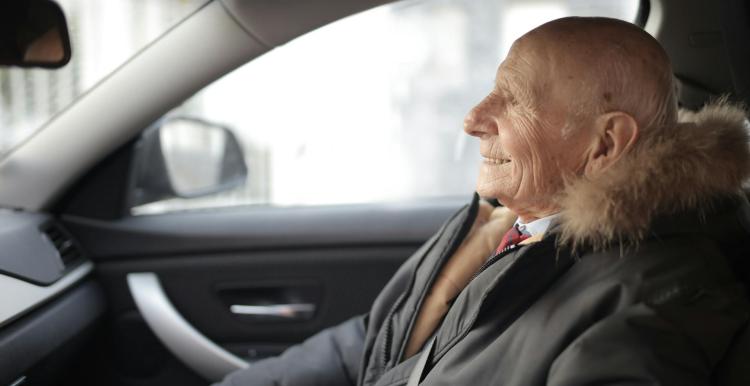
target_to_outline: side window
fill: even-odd
[[[343,19],[307,34],[252,61],[205,88],[167,115],[167,119],[196,119],[229,129],[236,136],[245,158],[247,173],[245,182],[228,191],[200,197],[169,199],[133,206],[132,214],[162,213],[166,211],[248,204],[275,205],[317,205],[383,201],[459,195],[468,196],[473,190],[479,164],[478,144],[462,132],[463,116],[490,90],[497,67],[513,40],[531,28],[546,21],[571,14],[610,16],[632,21],[636,16],[638,0],[605,3],[595,0],[526,2],[515,0],[426,0],[394,3]],[[183,138],[162,135],[161,142],[172,148],[184,146],[184,153],[200,145],[203,137]],[[182,161],[183,168],[199,167]]]

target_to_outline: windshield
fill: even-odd
[[[17,68],[0,68],[0,157],[35,132],[49,120],[142,48],[161,35],[170,27],[204,4],[207,0],[165,0],[153,1],[131,0],[57,0],[65,14],[70,34],[72,53],[71,61],[64,67],[56,70]]]

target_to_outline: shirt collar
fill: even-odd
[[[553,214],[527,223],[523,223],[520,218],[516,220],[515,224],[522,233],[527,233],[531,236],[535,236],[544,233],[548,229],[551,223],[559,214]]]

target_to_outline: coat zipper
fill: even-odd
[[[470,280],[466,287],[477,277],[484,271],[505,256],[510,252],[518,248],[518,245],[510,245],[505,248],[498,253],[490,257],[475,273]]]
[[[465,325],[468,326],[456,336],[447,344],[443,346],[440,352],[436,352],[431,359],[432,364],[433,363],[438,360],[458,342],[462,340],[470,331],[481,311],[483,305],[488,295],[494,288],[497,283],[486,290],[479,301],[480,306],[479,306],[474,314],[470,316],[469,322]],[[511,252],[519,248],[521,245],[513,245],[507,247],[484,263],[470,281],[469,284],[484,271],[502,258],[506,256]],[[507,326],[518,318],[518,313],[523,311],[519,310],[514,313],[511,318],[507,319],[506,325],[501,327],[503,331]]]
[[[484,293],[479,301],[480,305],[474,314],[470,316],[469,323],[467,323],[467,327],[458,335],[453,338],[450,343],[444,346],[440,352],[436,352],[430,360],[433,363],[441,357],[448,350],[458,342],[460,341],[470,332],[473,325],[478,317],[481,310],[481,304],[483,304],[487,297],[494,287],[494,286]],[[467,286],[474,280],[484,271],[511,252],[519,247],[518,245],[512,245],[507,247],[497,254],[488,259],[472,277]],[[514,320],[517,318],[513,318],[509,320]]]

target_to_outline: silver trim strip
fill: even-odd
[[[169,350],[189,367],[211,381],[218,381],[231,372],[248,366],[247,362],[227,351],[204,336],[179,314],[167,297],[156,274],[148,272],[142,273],[130,273],[126,276],[130,291],[140,312],[154,333]]]
[[[22,376],[19,378],[11,384],[8,386],[19,386],[25,383],[27,378],[25,377],[27,376]]]
[[[308,319],[312,317],[316,309],[315,304],[309,303],[300,303],[296,304],[284,304],[262,305],[234,305],[230,306],[230,311],[235,314],[255,316],[263,316],[276,317],[284,319]]]
[[[62,277],[54,283],[48,286],[41,286],[8,276],[0,274],[0,327],[14,320],[32,309],[38,305],[48,300],[62,292],[69,287],[82,279],[93,269],[93,263],[86,261]]]

